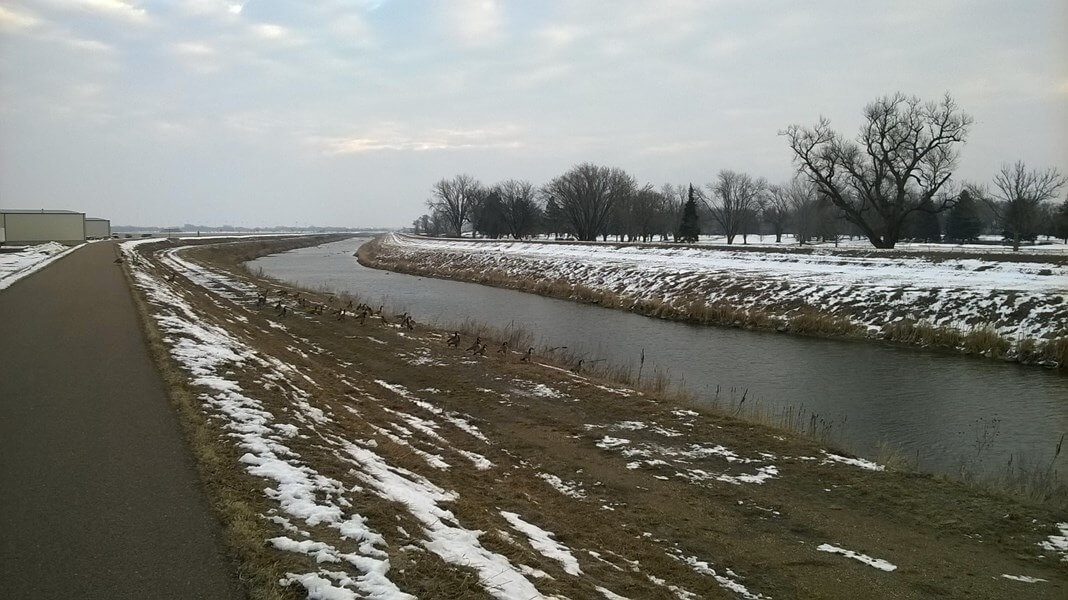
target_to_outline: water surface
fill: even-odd
[[[1049,464],[1058,438],[1068,430],[1068,377],[1048,370],[995,361],[926,352],[877,343],[827,340],[729,328],[696,326],[645,317],[622,311],[474,284],[406,275],[362,267],[352,254],[367,238],[355,238],[261,258],[251,263],[268,275],[306,287],[325,287],[357,294],[372,304],[383,303],[397,311],[410,311],[418,321],[446,326],[470,319],[500,327],[515,324],[536,333],[539,345],[565,346],[589,360],[636,367],[643,348],[646,358],[644,373],[663,371],[695,393],[701,402],[738,400],[747,389],[747,401],[775,412],[800,409],[836,425],[836,442],[861,455],[874,456],[883,442],[918,460],[921,468],[952,473],[962,469],[999,471],[1009,459]],[[1055,466],[1063,473],[1068,462],[1064,452]]]

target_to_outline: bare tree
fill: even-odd
[[[634,193],[637,186],[635,180],[621,169],[598,166],[587,162],[574,167],[564,174],[554,179],[542,189],[546,199],[558,211],[564,226],[579,240],[594,241],[598,235],[607,234],[607,227],[617,206]]]
[[[1017,161],[1013,166],[1004,165],[994,177],[992,194],[981,188],[975,188],[973,194],[983,199],[993,212],[996,220],[1012,239],[1014,252],[1019,250],[1021,239],[1037,234],[1043,213],[1043,203],[1056,197],[1059,189],[1068,183],[1067,179],[1055,168],[1049,168],[1044,171],[1028,169],[1022,161]]]
[[[754,179],[747,174],[723,169],[718,175],[717,181],[706,185],[712,200],[702,197],[709,210],[714,221],[719,224],[726,236],[728,244],[732,244],[735,237],[740,233],[746,234],[757,211],[759,198],[768,186],[763,178]]]
[[[464,225],[470,221],[475,207],[483,195],[484,191],[481,183],[471,175],[461,174],[451,179],[442,179],[433,186],[431,199],[427,200],[427,206],[440,215],[444,222],[446,232],[455,237],[460,237]]]
[[[791,199],[794,192],[793,187],[799,183],[795,181],[785,185],[770,185],[767,192],[763,197],[761,214],[764,221],[772,226],[776,239],[776,243],[781,243],[783,234],[791,216]]]
[[[830,128],[830,122],[822,117],[814,128],[792,125],[780,134],[786,136],[799,169],[841,211],[844,218],[856,225],[876,248],[893,248],[898,240],[903,222],[910,213],[920,210],[939,212],[951,208],[957,198],[956,194],[937,194],[949,181],[973,119],[961,110],[948,94],[938,104],[897,93],[875,100],[864,109],[865,122],[855,141],[847,140]]]
[[[529,181],[507,180],[498,184],[495,188],[501,199],[504,219],[509,232],[513,238],[518,239],[531,234],[537,226],[541,214],[541,210],[536,199],[533,185]]]
[[[634,193],[621,204],[618,211],[620,227],[619,233],[625,234],[630,242],[639,239],[644,242],[651,241],[654,235],[662,234],[665,228],[665,209],[666,199],[658,192],[651,187],[647,185]]]
[[[664,208],[666,223],[670,228],[670,232],[672,239],[676,242],[680,241],[680,233],[679,228],[682,221],[684,209],[688,198],[688,186],[665,184],[660,188],[660,193],[664,200]]]
[[[785,188],[789,203],[790,221],[800,246],[817,237],[824,236],[828,233],[827,223],[834,218],[829,209],[830,202],[820,197],[815,187],[806,180],[795,178]]]

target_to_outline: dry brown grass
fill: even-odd
[[[1033,547],[1030,518],[1049,522],[1052,513],[1043,508],[975,494],[972,489],[908,473],[872,474],[836,465],[789,461],[782,477],[762,486],[690,485],[664,472],[627,469],[627,458],[595,448],[586,425],[636,420],[658,423],[684,434],[666,441],[650,432],[627,432],[628,437],[683,446],[693,443],[721,443],[749,456],[764,449],[784,458],[816,454],[818,446],[809,440],[728,416],[760,409],[744,392],[725,395],[721,412],[701,408],[699,417],[679,417],[673,409],[686,404],[672,393],[663,374],[643,374],[641,384],[667,394],[621,395],[600,387],[637,376],[598,363],[578,376],[566,373],[574,356],[542,350],[559,361],[544,367],[519,362],[517,353],[473,359],[444,345],[445,332],[420,328],[403,336],[378,322],[362,328],[353,322],[298,317],[287,321],[293,337],[264,326],[272,315],[248,311],[255,350],[289,361],[322,385],[313,402],[335,415],[337,436],[374,438],[367,423],[387,424],[392,417],[386,410],[411,410],[404,403],[380,392],[374,401],[356,397],[352,386],[374,388],[373,379],[385,375],[415,391],[429,386],[445,390],[434,399],[444,408],[468,414],[496,443],[480,448],[499,467],[488,474],[457,465],[445,472],[430,471],[409,449],[380,440],[377,451],[391,464],[427,475],[444,487],[461,491],[459,500],[449,505],[460,523],[483,530],[482,543],[512,560],[549,571],[557,579],[538,583],[543,591],[577,598],[591,596],[590,581],[632,598],[670,597],[664,589],[651,585],[643,573],[666,577],[708,598],[723,593],[680,563],[665,556],[658,541],[668,540],[686,553],[738,571],[751,588],[773,597],[811,596],[852,598],[867,582],[868,572],[843,562],[798,560],[799,550],[830,539],[878,556],[906,560],[895,578],[879,582],[887,592],[908,597],[933,577],[946,597],[996,596],[1004,593],[997,579],[959,583],[954,579],[962,573],[1001,564]],[[217,489],[223,518],[246,516],[227,535],[267,599],[293,593],[271,582],[280,572],[316,569],[304,556],[282,565],[262,545],[269,532],[255,521],[266,506],[255,496],[263,483],[247,485],[229,443],[206,417],[191,415],[204,423],[207,447],[218,451],[197,453],[197,460],[216,465],[217,478],[205,477],[210,487],[235,488],[229,497]],[[401,551],[405,542],[392,530],[398,525],[418,535],[419,527],[405,510],[366,492],[351,492],[349,500],[390,542],[391,578],[425,598],[485,598],[470,571],[446,565],[427,553]],[[623,562],[618,570],[582,555],[585,581],[566,579],[551,560],[497,537],[501,508],[533,517],[571,548],[612,548],[641,563],[642,573],[635,576]],[[333,450],[313,439],[294,440],[294,450],[328,477],[349,481],[351,466],[338,460]],[[535,478],[534,469],[568,476],[586,489],[588,500],[577,504]],[[780,422],[817,437],[830,437],[833,426],[799,409],[778,415]],[[517,378],[558,387],[569,400],[518,396],[513,386]],[[412,369],[397,357],[425,346],[448,367]],[[225,319],[232,314],[198,292],[197,310],[219,326],[240,328]],[[968,534],[978,533],[983,542],[961,536],[950,539],[930,526],[952,516]],[[488,328],[469,322],[470,330],[519,342],[529,335],[514,327]],[[301,338],[311,339],[325,351],[304,357],[288,349]],[[262,400],[277,414],[284,414],[290,403],[284,394],[265,394]],[[1027,572],[1060,582],[1055,565],[1032,563]],[[510,396],[506,405],[478,390],[485,387]],[[987,518],[1009,511],[1021,516],[1017,523]],[[469,438],[448,434],[450,444],[471,449]],[[241,386],[255,387],[256,373],[239,373]],[[189,390],[188,408],[198,414],[194,390]],[[387,341],[388,347],[368,341],[367,333]],[[362,414],[349,416],[344,406],[358,407]],[[343,360],[354,364],[348,371],[337,367]],[[825,489],[834,489],[832,510]],[[425,439],[411,441],[431,451]]]
[[[261,516],[264,510],[260,482],[233,466],[238,463],[239,453],[223,431],[203,412],[196,390],[192,388],[187,377],[171,356],[145,300],[135,289],[129,271],[124,269],[150,352],[160,372],[211,506],[222,527],[225,543],[236,563],[237,573],[250,598],[258,600],[293,600],[300,597],[293,589],[278,585],[278,574],[294,568],[298,562],[283,560],[278,553],[269,551],[263,541],[272,536]]]

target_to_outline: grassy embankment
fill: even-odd
[[[360,247],[356,257],[366,266],[416,275],[463,281],[511,289],[639,313],[646,316],[695,324],[750,328],[817,337],[863,340],[874,339],[937,351],[957,353],[1068,369],[1068,333],[1049,339],[1007,339],[987,325],[966,329],[936,325],[923,320],[886,318],[889,324],[874,338],[868,329],[847,316],[832,314],[802,303],[792,308],[788,317],[776,312],[741,307],[725,301],[709,302],[704,295],[697,293],[681,295],[669,300],[626,294],[573,282],[562,278],[552,279],[518,276],[514,273],[491,268],[458,268],[453,265],[443,266],[390,255],[377,239]],[[935,260],[946,260],[953,255],[911,253]],[[806,253],[795,249],[773,249],[777,254]],[[850,256],[867,256],[871,254],[859,251],[844,251]],[[995,259],[1019,258],[999,255]],[[766,251],[762,248],[747,251]]]
[[[420,527],[398,503],[385,501],[354,484],[352,468],[321,442],[331,437],[378,439],[377,450],[395,464],[462,494],[450,507],[459,522],[483,530],[482,543],[514,561],[543,570],[555,579],[536,579],[542,592],[592,598],[591,582],[631,598],[668,598],[674,595],[647,576],[666,580],[706,597],[728,597],[717,584],[672,556],[698,556],[740,576],[751,591],[771,597],[1005,597],[1026,592],[1034,597],[1058,597],[1068,583],[1063,566],[1036,547],[1065,508],[986,492],[957,483],[906,472],[874,472],[802,457],[823,456],[821,445],[803,437],[703,410],[682,409],[674,395],[627,391],[612,382],[559,369],[541,356],[536,364],[522,363],[514,352],[476,357],[445,345],[443,333],[420,326],[412,333],[373,319],[365,324],[295,313],[283,321],[271,310],[220,301],[180,276],[173,284],[196,308],[199,318],[242,336],[256,352],[282,359],[320,383],[310,402],[332,417],[334,423],[291,440],[294,451],[321,472],[352,486],[349,501],[387,539],[392,578],[406,590],[426,598],[480,598],[488,596],[471,572],[418,549]],[[281,576],[319,568],[310,557],[273,550],[264,541],[285,532],[263,516],[276,513],[279,506],[263,493],[264,482],[243,470],[232,433],[218,415],[207,414],[198,389],[172,357],[150,314],[158,310],[137,295],[150,344],[164,374],[209,493],[254,598],[302,597],[299,588],[279,586]],[[378,429],[399,431],[397,415],[414,408],[373,383],[383,378],[412,390],[436,389],[432,399],[439,407],[468,415],[493,443],[487,447],[443,426],[432,439],[413,431],[404,446],[382,436]],[[630,449],[722,445],[755,464],[773,454],[779,474],[761,485],[738,485],[697,477],[696,472],[745,473],[755,467],[714,458],[666,454],[624,456],[620,449],[597,447],[604,435],[627,438]],[[536,520],[576,553],[584,572],[582,578],[570,578],[559,566],[508,535],[498,513],[504,508]],[[243,261],[301,241],[275,241],[211,246],[190,252],[241,279],[278,288],[278,284],[242,272]],[[235,376],[280,418],[293,416],[293,399],[281,384],[265,389],[253,370]],[[892,561],[899,569],[887,574],[840,556],[814,551],[816,545],[827,542]],[[465,465],[452,448],[481,451],[495,466],[486,472]],[[562,494],[547,485],[538,473],[555,474],[581,492],[580,499]],[[449,470],[432,469],[415,450],[441,454],[453,465]],[[1049,581],[1028,585],[999,577],[1003,573],[1036,576]],[[168,273],[149,258],[140,266],[163,277]],[[297,522],[317,540],[333,533]],[[329,294],[303,290],[307,297],[326,302]],[[555,391],[556,396],[532,393],[539,385]]]

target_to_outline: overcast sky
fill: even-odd
[[[840,130],[855,136],[865,103],[896,90],[935,100],[948,90],[976,120],[958,171],[959,179],[989,181],[993,170],[1007,160],[1068,169],[1068,1],[827,1],[819,2],[727,0],[570,1],[266,0],[234,1],[0,0],[0,207],[73,209],[111,218],[114,224],[142,224],[402,226],[422,214],[433,181],[467,171],[486,182],[522,177],[539,184],[583,161],[625,168],[642,183],[708,183],[719,169],[730,168],[781,182],[792,175],[790,156],[779,131],[791,123],[813,124],[822,113]]]

